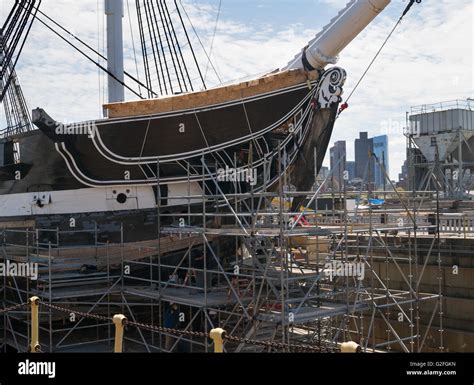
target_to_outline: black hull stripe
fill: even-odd
[[[66,163],[67,166],[72,175],[81,183],[89,187],[100,187],[123,186],[137,186],[141,187],[148,186],[152,186],[156,185],[157,179],[153,178],[145,180],[134,180],[128,181],[124,180],[114,181],[103,181],[95,180],[86,176],[79,168],[72,154],[67,149],[64,143],[55,144],[57,150]],[[198,182],[203,181],[202,176],[197,176],[194,178],[185,177],[179,178],[164,178],[160,180],[160,184],[173,184],[182,183],[187,181],[192,182]],[[313,112],[311,108],[307,108],[305,115],[311,114],[305,128],[300,125],[296,132],[301,130],[303,131],[300,139],[298,143],[298,147],[302,144],[307,136],[313,120]],[[251,166],[254,167],[260,167],[265,163],[264,159],[260,159]],[[284,148],[291,140],[293,136],[289,136],[281,143]],[[207,181],[215,179],[216,175],[214,174],[203,178]],[[288,168],[296,157],[297,153],[289,163]],[[301,123],[303,123],[305,119],[301,119]],[[275,154],[270,153],[272,158]]]
[[[143,157],[123,157],[111,151],[103,142],[99,131],[93,136],[92,140],[94,145],[100,154],[105,158],[115,163],[124,165],[149,164],[156,164],[157,161],[164,162],[173,162],[222,150],[229,147],[260,138],[269,132],[273,130],[285,122],[308,102],[310,98],[314,96],[315,89],[314,89],[308,93],[299,104],[283,117],[272,125],[262,130],[255,134],[250,134],[239,138],[235,140],[220,144],[216,146],[201,149],[186,153],[181,153],[163,156]],[[110,155],[108,157],[104,152],[104,151]]]

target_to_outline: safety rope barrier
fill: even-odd
[[[319,353],[338,353],[342,350],[337,347],[319,347],[302,344],[287,344],[279,342],[250,339],[227,335],[225,331],[221,329],[214,329],[209,333],[194,331],[169,328],[152,325],[128,320],[125,316],[116,316],[112,318],[89,312],[82,312],[55,305],[36,299],[35,306],[42,305],[49,309],[68,314],[73,314],[82,318],[114,323],[118,330],[120,327],[120,338],[123,339],[123,328],[127,325],[138,329],[180,336],[202,338],[212,338],[216,344],[215,336],[213,335],[216,330],[220,330],[219,338],[222,345],[225,341],[256,346],[261,346],[265,348],[294,353],[302,353],[306,352]],[[33,301],[29,301],[2,309],[0,309],[0,314],[6,313],[20,309],[29,305],[32,305]],[[37,353],[41,353],[40,345],[36,343],[34,351]],[[122,344],[120,340],[119,348],[115,350],[121,352],[122,348]]]
[[[30,303],[26,302],[24,303],[22,303],[14,305],[11,306],[3,309],[0,309],[0,314],[4,314],[7,313],[17,310],[21,309],[21,308],[25,307]]]

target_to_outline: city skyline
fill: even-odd
[[[351,146],[347,146],[347,141],[336,141],[329,151],[330,155],[330,170],[336,169],[333,173],[334,180],[337,182],[338,186],[342,185],[343,176],[345,171],[349,173],[349,181],[358,180],[368,181],[370,175],[370,183],[373,183],[375,187],[379,189],[383,187],[386,181],[386,172],[389,168],[390,160],[389,141],[387,135],[381,135],[371,138],[369,137],[368,132],[359,132],[359,138],[353,142],[355,156],[353,160],[348,158],[347,151]],[[369,162],[369,152],[375,156],[370,159],[370,166],[368,166]]]

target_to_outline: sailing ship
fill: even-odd
[[[339,55],[388,5],[391,0],[351,0],[341,12],[284,67],[248,81],[206,89],[204,83],[199,91],[193,84],[171,15],[178,18],[178,25],[185,31],[182,5],[173,0],[136,2],[147,82],[141,84],[148,92],[147,99],[124,101],[124,79],[122,23],[122,0],[105,0],[108,29],[107,68],[109,79],[109,102],[105,105],[106,119],[64,125],[54,119],[54,111],[33,110],[31,130],[28,123],[6,131],[0,141],[0,228],[30,227],[38,229],[71,230],[71,218],[76,229],[101,228],[102,242],[146,242],[156,238],[158,213],[169,214],[187,212],[189,205],[201,211],[204,197],[216,193],[233,196],[243,192],[272,191],[288,168],[292,170],[292,182],[299,192],[312,188],[313,180],[307,177],[308,165],[322,166],[341,102],[346,75],[345,69],[335,66]],[[14,61],[26,33],[14,30],[18,20],[25,20],[24,29],[38,17],[40,1],[21,0],[16,2],[2,30],[1,45],[3,100],[19,100],[7,96],[17,90]],[[41,242],[47,242],[52,233],[40,233]],[[154,88],[151,70],[154,66],[157,70]],[[234,175],[246,176],[238,184]],[[19,117],[29,115],[23,108]],[[172,58],[168,61],[163,57],[166,52]],[[226,178],[232,169],[234,178]],[[161,23],[153,17],[160,14]]]

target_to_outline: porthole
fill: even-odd
[[[120,204],[124,204],[126,203],[128,198],[127,197],[125,194],[121,193],[117,196],[117,202]]]

